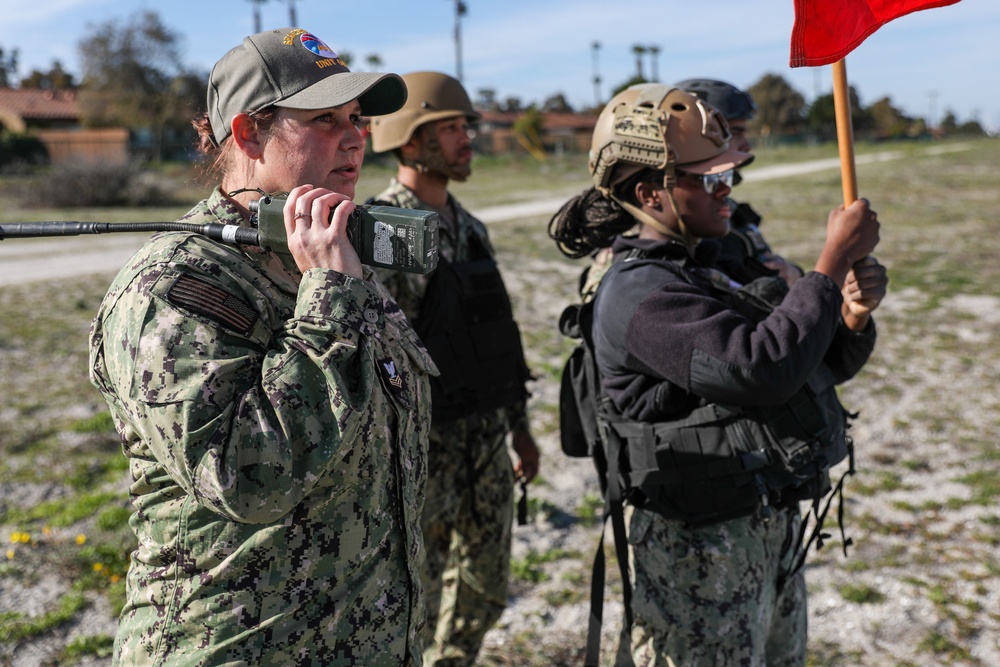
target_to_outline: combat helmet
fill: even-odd
[[[713,79],[696,78],[678,82],[675,86],[696,95],[720,111],[728,121],[737,120],[752,120],[756,114],[757,106],[750,94],[726,82]]]
[[[457,79],[439,72],[424,71],[402,75],[408,92],[407,100],[402,108],[392,114],[371,119],[372,149],[378,153],[399,148],[409,142],[416,128],[428,122],[464,116],[471,122],[480,119],[480,114],[476,112],[465,89]]]
[[[605,107],[597,121],[593,135],[588,166],[596,189],[605,196],[615,201],[635,217],[665,233],[669,232],[639,208],[620,198],[614,191],[616,186],[642,170],[649,168],[663,172],[665,188],[682,228],[685,227],[673,197],[677,169],[696,174],[715,174],[747,164],[753,160],[753,155],[729,148],[730,134],[728,124],[719,111],[696,96],[678,88],[661,84],[641,84],[618,93]]]

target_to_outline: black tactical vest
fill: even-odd
[[[822,362],[806,383],[785,405],[767,407],[747,407],[707,404],[674,419],[656,423],[625,421],[604,406],[605,434],[609,451],[606,456],[616,458],[624,497],[634,505],[695,525],[704,525],[751,514],[764,505],[788,505],[801,500],[818,500],[831,490],[829,469],[854,451],[847,433],[850,414],[840,405],[832,372]],[[721,291],[720,297],[751,320],[758,321],[766,317],[788,292],[783,280],[763,277],[739,289]],[[647,258],[640,252],[632,251],[633,261],[661,263],[680,280],[692,283],[692,279],[677,261]],[[719,293],[718,283],[705,279],[701,285]]]
[[[510,301],[497,266],[477,238],[469,237],[472,260],[461,262],[449,262],[442,258],[431,277],[414,327],[430,353],[441,374],[431,379],[433,421],[445,421],[468,415],[473,412],[505,407],[527,397],[525,383],[530,377],[524,358],[519,330],[514,320]]]

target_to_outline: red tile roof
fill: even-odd
[[[0,111],[14,114],[25,120],[75,120],[79,118],[79,111],[76,100],[76,93],[72,90],[16,89],[8,88],[0,88]]]

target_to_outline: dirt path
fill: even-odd
[[[18,239],[0,243],[0,286],[100,273],[115,273],[148,237],[144,234],[96,235],[34,239]],[[568,195],[558,197],[548,196],[535,200],[509,205],[490,207],[477,210],[476,215],[487,224],[555,212],[567,199]],[[747,181],[766,180],[839,168],[839,159],[832,158],[768,167],[755,168],[744,175]],[[902,151],[885,151],[855,157],[856,164],[863,164],[896,160],[906,156]],[[934,146],[924,152],[929,155],[964,150],[968,147],[962,143],[945,146]]]

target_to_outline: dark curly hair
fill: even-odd
[[[601,194],[594,186],[565,203],[549,221],[548,233],[563,254],[573,259],[581,258],[611,244],[615,237],[626,232],[636,226],[637,220],[617,202]],[[616,198],[638,205],[635,195],[636,184],[643,182],[662,182],[663,172],[652,169],[644,169],[614,187]]]

